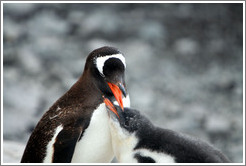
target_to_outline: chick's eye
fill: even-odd
[[[129,120],[126,120],[124,123],[124,125],[128,127],[130,125]]]

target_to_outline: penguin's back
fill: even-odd
[[[197,138],[193,137],[177,132],[170,130],[152,126],[152,127],[144,129],[151,131],[144,131],[138,134],[139,141],[135,148],[136,149],[140,149],[144,148],[150,150],[148,151],[153,151],[166,154],[166,156],[172,157],[177,163],[220,163],[229,162],[229,160],[217,149],[208,143]],[[145,133],[152,133],[149,135]]]

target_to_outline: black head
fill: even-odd
[[[125,97],[126,96],[125,83],[125,67],[126,69],[125,59],[123,55],[116,48],[112,47],[105,46],[97,49],[91,52],[87,58],[85,68],[85,70],[89,70],[94,79],[95,79],[96,85],[100,90],[102,93],[103,97],[110,99],[110,101],[112,101],[116,100],[122,108],[123,110],[122,93]]]
[[[126,130],[131,133],[136,132],[140,132],[144,129],[149,127],[152,126],[151,122],[145,117],[142,115],[141,115],[139,111],[134,109],[128,108],[124,108],[124,112],[119,106],[114,105],[114,107],[117,112],[116,114],[114,110],[113,112],[112,109],[108,108],[109,115],[113,122],[113,123],[117,123],[121,126],[120,127]]]

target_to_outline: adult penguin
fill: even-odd
[[[55,102],[43,116],[36,126],[29,139],[21,160],[22,163],[36,163],[47,162],[51,163],[88,162],[110,162],[114,156],[111,143],[111,138],[108,123],[108,118],[104,100],[105,97],[118,104],[120,107],[129,106],[129,97],[126,91],[125,76],[125,70],[126,66],[124,56],[115,48],[106,46],[95,50],[90,53],[87,58],[83,73],[76,83],[61,97]]]

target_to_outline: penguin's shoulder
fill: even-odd
[[[75,145],[78,139],[80,139],[83,132],[87,127],[90,119],[90,115],[82,116],[79,112],[78,108],[74,107],[68,107],[62,108],[56,103],[46,112],[36,126],[32,133],[30,137],[21,162],[41,162],[45,161],[50,162],[58,162],[62,159],[62,162],[67,162],[71,161],[71,160]],[[67,154],[67,157],[62,155]]]

